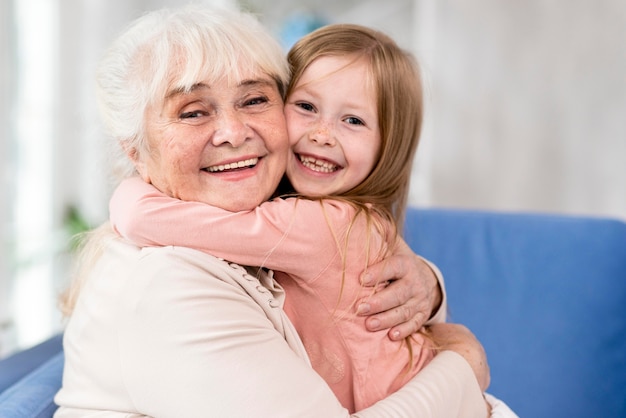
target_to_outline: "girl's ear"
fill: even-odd
[[[137,148],[127,143],[129,142],[123,142],[122,146],[125,152],[128,157],[132,162],[140,176],[145,182],[150,183],[150,179],[146,165],[143,160]]]

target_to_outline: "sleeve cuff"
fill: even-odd
[[[443,276],[441,272],[435,264],[424,258],[418,255],[418,257],[426,263],[435,275],[438,281],[441,292],[441,297],[442,297],[440,305],[438,309],[429,319],[426,323],[426,325],[429,325],[437,323],[445,323],[447,318],[447,297],[445,288],[445,284]]]

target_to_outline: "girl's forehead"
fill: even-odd
[[[304,84],[319,82],[323,82],[334,77],[345,77],[348,71],[351,77],[361,77],[365,89],[374,87],[372,70],[370,61],[362,56],[352,54],[350,55],[325,55],[312,60],[302,73],[300,77],[296,82],[296,86],[300,86]]]
[[[315,58],[308,63],[307,70],[312,66],[318,66],[340,68],[344,68],[349,66],[355,63],[365,63],[365,60],[361,56],[354,54],[343,55],[337,54],[326,54]]]

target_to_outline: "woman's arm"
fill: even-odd
[[[415,377],[402,388],[368,409],[354,414],[361,418],[392,417],[401,417],[418,416],[422,418],[442,417],[473,418],[490,416],[488,405],[476,382],[476,378],[466,360],[457,352],[450,350],[439,354]],[[382,415],[375,408],[382,405],[386,406]]]
[[[390,408],[401,408],[397,405],[418,405],[426,411],[424,417],[438,416],[457,417],[491,417],[491,406],[484,397],[482,393],[489,383],[489,370],[484,349],[472,333],[462,325],[445,323],[432,325],[428,330],[430,337],[434,340],[436,345],[444,349],[414,379],[406,384],[402,389],[412,388],[415,392],[404,392],[398,391],[381,402],[392,401],[398,402]],[[393,416],[404,417],[411,408],[405,409],[393,409]],[[443,388],[462,395],[448,398],[449,395],[438,391]],[[377,414],[367,415],[356,414],[363,417],[368,416],[375,417]],[[514,414],[506,414],[501,416],[514,417]],[[451,376],[458,377],[456,381]]]
[[[471,367],[480,387],[483,392],[487,389],[490,383],[490,373],[486,355],[483,347],[469,329],[461,324],[444,323],[442,324],[434,324],[428,327],[426,331],[434,341],[435,345],[442,350],[451,350],[461,354]]]
[[[310,367],[305,360],[289,347],[248,293],[217,277],[210,277],[202,267],[207,257],[190,249],[150,249],[133,271],[141,271],[147,279],[129,286],[125,293],[130,297],[131,316],[123,319],[124,329],[119,338],[120,349],[123,353],[124,381],[139,409],[148,415],[163,417],[239,416],[312,417],[349,417],[348,412],[342,408],[326,384]],[[460,355],[444,351],[402,389],[371,407],[354,415],[362,418],[379,417],[428,418],[469,417],[486,416],[482,395],[470,366]],[[459,335],[459,341],[467,340],[467,335]],[[135,289],[135,301],[130,289]],[[474,348],[470,345],[460,351]]]

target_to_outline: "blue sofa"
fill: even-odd
[[[449,301],[449,316],[452,321],[466,324],[484,344],[491,368],[492,382],[489,392],[505,400],[521,417],[537,418],[546,417],[626,417],[626,223],[610,219],[533,214],[433,209],[409,209],[405,237],[414,250],[437,264],[445,275]],[[50,417],[55,408],[52,397],[60,385],[63,356],[59,335],[43,344],[0,361],[0,418]]]

